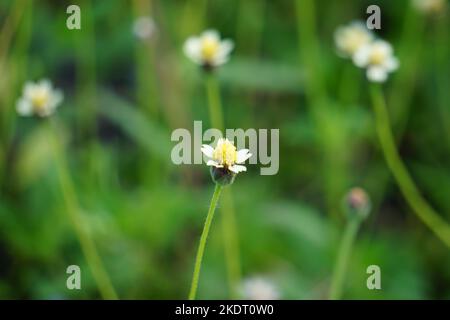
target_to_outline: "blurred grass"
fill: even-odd
[[[382,36],[393,43],[402,65],[385,87],[401,156],[427,200],[450,221],[450,166],[449,51],[449,12],[437,17],[423,16],[410,7],[410,1],[274,1],[262,0],[90,1],[74,1],[82,7],[82,31],[69,31],[65,26],[67,1],[0,1],[0,250],[0,298],[36,298],[45,299],[100,298],[99,293],[65,213],[53,161],[47,147],[49,138],[40,119],[17,117],[14,107],[25,81],[47,77],[66,94],[64,102],[55,116],[62,126],[60,136],[66,144],[69,169],[91,235],[120,298],[186,298],[198,240],[213,185],[205,165],[175,166],[170,162],[171,130],[181,127],[192,129],[193,120],[202,120],[204,130],[210,126],[201,72],[181,53],[184,39],[209,27],[217,28],[223,36],[235,40],[236,47],[229,62],[217,74],[222,90],[225,120],[229,128],[280,128],[280,172],[274,176],[260,176],[258,165],[250,165],[248,172],[239,176],[232,189],[237,218],[243,277],[263,273],[278,285],[284,299],[326,298],[342,228],[341,196],[353,185],[363,185],[372,197],[374,211],[359,233],[349,265],[343,298],[376,299],[450,299],[450,256],[447,250],[412,214],[388,172],[376,140],[364,74],[334,54],[333,29],[354,19],[365,19],[365,8],[372,3],[382,7]],[[226,273],[220,225],[213,223],[199,285],[199,298],[227,298]],[[151,14],[157,27],[155,36],[143,42],[132,34],[134,18]],[[82,270],[82,291],[68,291],[65,286],[67,265],[78,264]],[[382,267],[382,291],[369,291],[366,287],[366,267],[372,263]]]

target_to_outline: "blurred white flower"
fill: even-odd
[[[207,163],[208,166],[212,166],[218,168],[223,168],[237,174],[237,173],[241,172],[246,171],[246,167],[240,164],[244,163],[248,159],[252,156],[248,149],[242,149],[237,151],[235,145],[227,139],[220,138],[218,141],[217,146],[214,148],[208,145],[202,145],[201,151],[210,159]]]
[[[392,46],[387,42],[383,40],[376,40],[359,48],[353,56],[353,61],[358,67],[367,68],[367,78],[373,82],[385,82],[389,73],[394,71],[398,68],[399,62],[395,56],[394,58]]]
[[[360,21],[354,21],[345,26],[341,26],[337,28],[334,34],[334,38],[336,46],[340,55],[344,57],[352,57],[355,53],[360,47],[369,43],[373,40],[374,36],[372,32],[368,29],[364,23]]]
[[[142,16],[137,18],[136,18],[133,24],[133,32],[136,37],[142,40],[150,39],[155,33],[156,31],[156,25],[154,21],[151,17],[147,16]]]
[[[434,14],[439,13],[443,11],[447,5],[446,0],[413,0],[413,4],[416,9],[424,13],[429,14]]]
[[[280,299],[280,294],[278,290],[274,284],[268,280],[262,277],[252,277],[254,278],[249,278],[243,281],[241,292],[243,299],[254,300],[276,300]]]
[[[63,95],[60,90],[54,89],[50,81],[46,79],[44,79],[38,82],[27,82],[24,87],[22,97],[17,102],[16,109],[20,116],[24,116],[39,115],[37,116],[45,117],[51,115],[56,109],[63,99]]]
[[[190,37],[185,41],[184,48],[184,52],[186,56],[196,63],[205,67],[216,67],[226,63],[229,59],[229,55],[235,45],[230,39],[221,40],[218,32],[214,30],[207,30],[197,37]]]

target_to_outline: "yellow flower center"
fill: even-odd
[[[205,61],[210,61],[214,59],[214,58],[217,54],[219,50],[219,43],[216,39],[206,38],[202,40],[202,45],[201,52],[202,56]]]
[[[40,90],[36,92],[35,93],[31,99],[32,104],[35,109],[38,110],[42,110],[48,104],[49,96],[47,91],[43,90]]]
[[[237,157],[237,153],[236,148],[230,141],[226,140],[222,141],[219,141],[219,142],[215,149],[213,153],[213,159],[215,160],[226,167],[229,167],[233,165],[236,161]]]
[[[372,52],[370,56],[370,63],[374,65],[378,65],[383,63],[386,58],[386,52],[380,48],[375,47]]]

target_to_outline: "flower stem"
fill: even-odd
[[[113,287],[92,239],[85,228],[83,219],[80,214],[80,210],[77,199],[75,190],[67,167],[67,162],[64,155],[61,144],[58,138],[58,134],[55,127],[56,124],[52,123],[53,127],[51,129],[52,150],[54,154],[54,157],[63,197],[66,204],[66,211],[73,226],[81,246],[82,251],[99,289],[101,296],[105,299],[111,300],[119,299]]]
[[[235,300],[237,297],[237,293],[236,291],[241,277],[239,255],[238,234],[236,226],[234,206],[233,205],[233,200],[230,188],[223,190],[222,205],[222,229],[224,242],[226,261],[228,278],[229,282],[230,298]]]
[[[347,224],[340,246],[337,260],[333,274],[330,290],[330,300],[337,300],[341,298],[344,280],[345,274],[347,267],[348,260],[350,256],[354,241],[356,237],[360,224],[360,220],[356,218],[352,218],[348,220]]]
[[[207,239],[213,218],[214,214],[222,188],[223,187],[216,183],[214,192],[211,200],[210,205],[201,236],[199,245],[196,257],[193,275],[189,296],[189,300],[195,300],[198,284],[201,267],[202,262]]]
[[[236,223],[235,214],[233,203],[233,198],[230,190],[225,190],[224,192],[222,201],[223,205],[221,209],[222,217],[222,229],[224,246],[227,272],[230,296],[232,298],[236,298],[236,288],[240,281],[240,265],[239,252],[238,235]],[[211,74],[207,76],[206,85],[211,126],[222,131],[225,129],[219,87],[217,79]]]
[[[385,100],[380,85],[371,85],[371,92],[372,102],[375,115],[376,128],[381,147],[388,166],[396,181],[404,197],[419,219],[428,226],[437,237],[450,248],[450,227],[433,209],[422,196],[411,177],[398,153],[392,132],[391,133],[390,122]]]
[[[315,138],[319,147],[320,156],[320,160],[317,164],[320,168],[323,190],[324,188],[326,206],[329,214],[332,219],[337,220],[339,216],[338,206],[340,197],[346,187],[346,164],[348,161],[340,150],[345,147],[345,138],[339,134],[341,130],[335,130],[329,124],[334,122],[335,113],[330,102],[328,91],[327,91],[321,54],[322,51],[320,45],[317,28],[317,5],[315,0],[295,0],[295,11],[297,23],[297,29],[299,56],[299,61],[301,65],[301,71],[307,80],[305,82],[304,91],[308,107],[308,116],[310,116],[316,132]]]
[[[211,123],[211,126],[222,131],[224,128],[224,124],[220,96],[219,87],[216,78],[212,75],[207,75],[206,83],[208,100],[208,104]]]

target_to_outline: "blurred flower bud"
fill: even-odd
[[[229,185],[233,183],[236,175],[237,174],[231,171],[226,168],[219,168],[211,165],[210,170],[211,176],[213,181],[218,184],[222,186],[224,186]]]
[[[356,217],[360,219],[365,219],[369,214],[371,209],[371,205],[369,197],[367,193],[361,188],[357,187],[351,189],[348,193],[345,198],[345,208],[349,217]]]
[[[136,37],[141,40],[144,40],[152,38],[155,35],[156,31],[156,25],[154,21],[151,17],[145,16],[141,16],[143,17],[139,17],[134,21],[133,26],[133,32]]]

